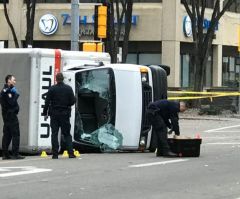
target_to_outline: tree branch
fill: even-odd
[[[13,37],[16,49],[17,48],[19,48],[19,44],[17,38],[14,28],[9,18],[9,16],[7,10],[7,5],[5,4],[7,4],[6,0],[3,0],[4,8],[4,14],[7,22],[11,30]]]
[[[216,18],[218,21],[220,19],[227,10],[228,9],[229,9],[232,4],[233,4],[234,0],[228,0],[228,1],[225,5],[222,10]]]
[[[128,52],[128,45],[129,37],[132,21],[132,14],[133,4],[133,0],[129,0],[125,2],[128,2],[127,5],[125,17],[126,17],[125,24],[125,32],[123,42],[123,47],[122,58],[122,62],[125,63],[127,58]]]
[[[196,7],[195,0],[193,0],[191,1],[192,5],[192,10],[193,18],[191,19],[192,21],[192,29],[193,37],[193,41],[197,41],[197,37],[198,33],[196,23],[197,25],[196,20],[197,20],[196,17],[197,19],[196,12]]]
[[[190,9],[188,4],[187,4],[186,0],[182,0],[182,2],[186,10],[188,15],[189,15],[190,19],[192,20],[194,16],[193,15],[193,14]]]

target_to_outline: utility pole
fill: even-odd
[[[71,0],[71,51],[78,51],[79,49],[79,43],[78,45],[79,37],[79,0]]]
[[[240,58],[240,24],[238,27],[238,48],[239,60]],[[238,60],[237,65],[239,68],[239,72],[238,76],[239,74],[238,79],[238,90],[240,94],[240,63],[239,64],[240,60],[239,62]],[[240,114],[240,95],[238,97],[238,114]]]

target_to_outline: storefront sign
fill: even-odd
[[[189,16],[185,16],[183,20],[183,30],[186,37],[191,37],[192,35],[192,24],[191,20]],[[207,19],[204,19],[203,22],[203,28],[204,30],[208,30],[210,26],[211,21]],[[218,29],[218,23],[216,27],[215,26],[215,31],[219,30]]]
[[[51,35],[55,33],[57,31],[58,27],[58,21],[56,17],[54,15],[50,14],[46,14],[42,16],[39,21],[39,28],[42,33],[42,34],[47,35]]]
[[[94,24],[94,15],[90,17],[88,16],[79,16],[79,24],[87,25],[88,24]],[[67,13],[63,13],[61,16],[63,17],[63,22],[62,24],[64,25],[71,24],[71,15]],[[132,18],[132,25],[137,25],[138,16],[137,15],[133,15]],[[115,22],[116,23],[117,23],[116,19]]]
[[[82,25],[80,26],[79,35],[81,37],[90,37],[94,36],[94,26],[92,25]],[[125,34],[125,30],[126,29],[122,28],[120,33],[120,37],[123,37]],[[115,27],[115,31],[117,32],[117,27]]]
[[[185,16],[187,17],[184,17],[183,26],[183,30],[186,37],[191,37],[192,35],[192,25],[191,20],[189,16]]]

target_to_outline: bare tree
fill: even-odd
[[[133,4],[133,0],[129,0],[126,7],[125,20],[125,32],[123,41],[122,54],[122,62],[125,63],[127,58],[128,52],[128,45],[130,32],[131,28],[132,20],[132,14]]]
[[[123,57],[122,61],[126,63],[126,59],[128,52],[128,45],[129,35],[131,27],[132,12],[133,0],[110,0],[107,2],[109,6],[109,13],[108,11],[109,17],[109,24],[107,44],[107,50],[110,54],[112,63],[116,63],[117,61],[117,56],[118,52],[119,44],[121,40],[121,33],[124,27],[123,48]],[[115,22],[115,18],[116,20],[116,25]]]
[[[33,44],[33,40],[34,24],[35,12],[36,4],[36,0],[25,0],[26,2],[26,9],[27,7],[26,16],[26,23],[27,23],[26,25],[27,27],[25,39],[25,47],[32,46]]]
[[[13,38],[15,45],[16,48],[19,48],[19,44],[17,38],[15,30],[9,18],[7,7],[7,0],[3,0],[4,10],[4,14],[7,22],[11,30]]]
[[[204,32],[203,21],[204,23],[206,4],[207,0],[189,0],[191,7],[189,5],[186,0],[181,0],[191,20],[192,26],[192,31],[194,47],[193,63],[194,69],[194,79],[195,77],[194,86],[194,91],[202,91],[204,83],[204,77],[206,70],[207,60],[209,56],[209,52],[211,48],[214,36],[216,26],[217,26],[220,19],[226,11],[232,4],[235,0],[225,0],[225,4],[221,10],[220,5],[220,0],[215,0],[209,27],[208,28],[206,33]]]
[[[33,45],[33,36],[34,24],[35,12],[36,0],[25,0],[27,10],[26,13],[26,28],[27,26],[25,40],[26,40],[25,45],[24,47],[28,47],[28,45]],[[3,0],[4,7],[4,11],[5,17],[10,28],[12,33],[16,49],[17,48],[19,48],[19,45],[15,30],[9,18],[9,16],[7,8],[7,0]]]

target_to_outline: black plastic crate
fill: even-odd
[[[181,157],[199,157],[200,155],[200,146],[202,142],[202,139],[198,138],[194,139],[182,139],[168,138],[168,141],[171,151],[177,154]]]

